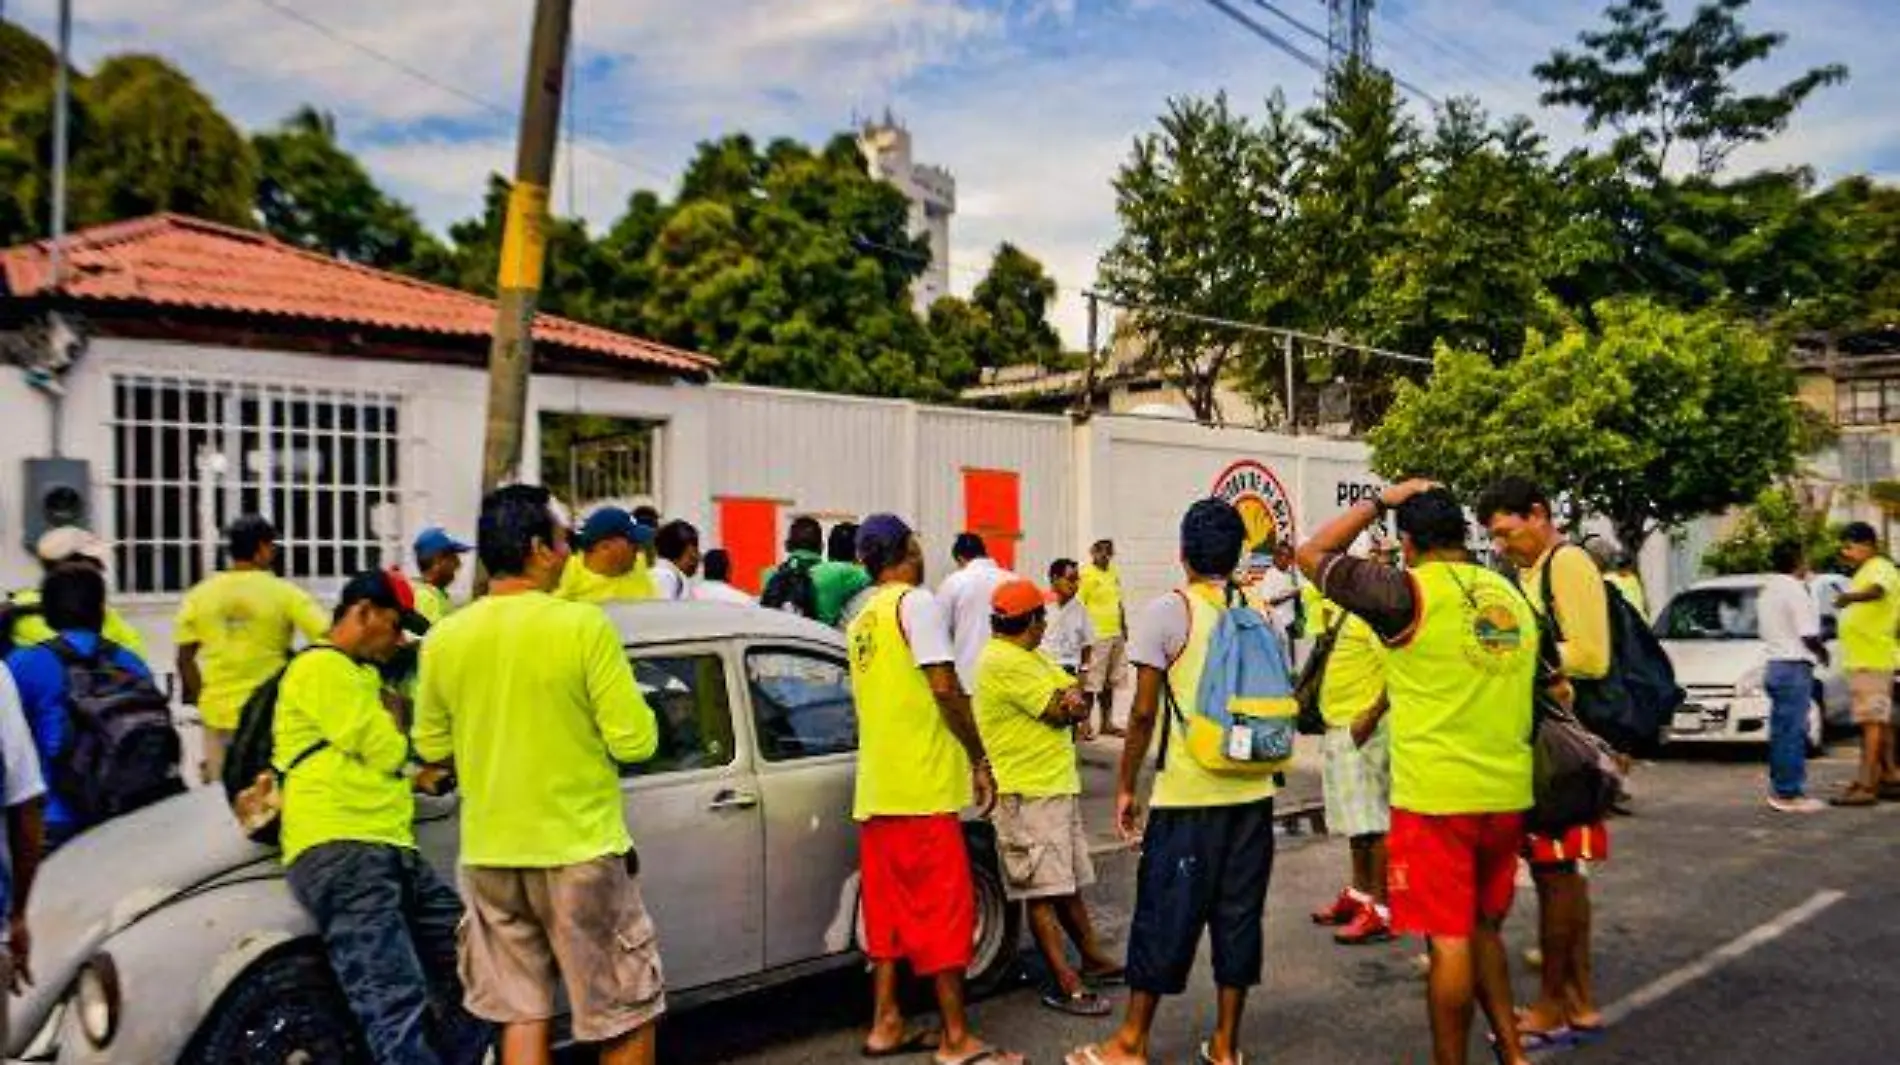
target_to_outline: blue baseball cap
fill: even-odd
[[[880,513],[868,517],[860,526],[857,534],[856,545],[860,558],[872,550],[882,548],[888,553],[902,547],[913,536],[913,531],[903,520],[892,514]]]
[[[439,526],[432,526],[423,530],[416,538],[413,545],[413,553],[419,563],[425,563],[442,554],[463,554],[472,550],[471,545],[456,539]]]
[[[578,533],[578,543],[584,548],[593,546],[603,541],[617,537],[626,539],[637,545],[649,543],[654,539],[656,530],[652,527],[637,522],[627,510],[617,507],[607,506],[596,509],[585,520]]]

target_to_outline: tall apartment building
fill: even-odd
[[[859,131],[859,143],[872,175],[897,187],[910,203],[909,227],[912,234],[928,238],[931,260],[913,286],[913,298],[919,313],[926,313],[933,302],[949,293],[949,224],[956,207],[956,182],[945,168],[914,162],[911,133],[887,112],[881,122],[866,122]]]

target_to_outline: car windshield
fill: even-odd
[[[1757,607],[1758,588],[1703,588],[1684,592],[1671,601],[1657,625],[1658,636],[1666,640],[1751,640],[1759,638]]]

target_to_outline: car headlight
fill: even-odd
[[[1765,668],[1757,668],[1745,674],[1736,682],[1736,695],[1740,698],[1758,698],[1765,697]]]
[[[116,1034],[121,1008],[121,991],[116,965],[110,954],[101,952],[88,961],[78,974],[73,1000],[80,1030],[94,1049],[102,1049],[108,1046]]]

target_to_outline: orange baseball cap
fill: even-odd
[[[992,596],[992,607],[994,616],[1005,619],[1022,617],[1044,607],[1044,597],[1039,588],[1030,580],[1018,578],[999,585]]]

